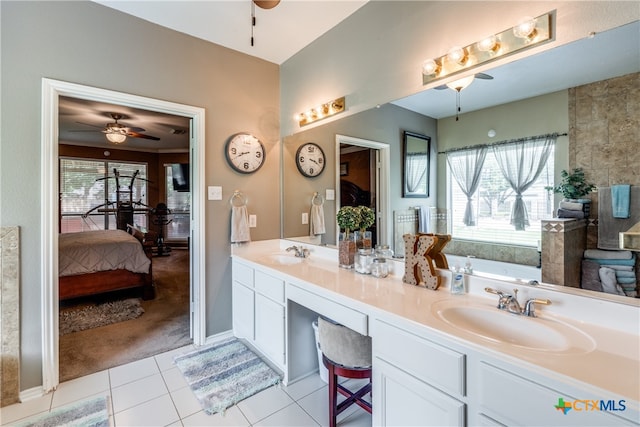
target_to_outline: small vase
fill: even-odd
[[[339,267],[349,269],[354,267],[354,260],[357,246],[356,245],[356,237],[355,233],[351,233],[341,232],[339,235],[339,243],[338,247],[339,251]]]

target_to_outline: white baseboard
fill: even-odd
[[[232,330],[228,330],[217,334],[206,337],[205,341],[205,345],[208,345],[216,343],[221,341],[225,339],[232,338],[233,336],[233,332]]]
[[[42,386],[37,386],[20,392],[19,395],[20,402],[24,402],[44,396],[46,394]]]

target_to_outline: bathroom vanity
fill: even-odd
[[[324,247],[313,247],[309,258],[299,258],[284,250],[294,242],[270,239],[233,248],[233,329],[235,335],[246,340],[282,371],[284,384],[290,384],[317,371],[318,365],[312,322],[318,315],[325,316],[373,338],[373,424],[382,426],[419,425],[607,425],[640,425],[640,338],[638,333],[640,310],[636,299],[626,305],[611,299],[584,298],[571,290],[561,291],[478,276],[467,276],[468,294],[452,296],[448,290],[451,275],[448,270],[438,270],[444,282],[437,292],[402,283],[403,263],[394,261],[394,275],[381,279],[339,268],[336,250]],[[552,305],[536,307],[537,318],[515,315],[496,308],[497,296],[483,291],[487,286],[509,294],[516,288],[522,301],[532,298],[549,299]]]

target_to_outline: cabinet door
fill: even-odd
[[[465,404],[420,381],[397,368],[377,358],[374,360],[373,403],[374,425],[385,426],[463,426],[465,421]]]
[[[235,337],[244,338],[253,341],[254,339],[254,291],[239,283],[234,280],[232,288],[232,308],[233,330]]]
[[[255,338],[256,346],[270,359],[282,368],[285,362],[285,310],[283,306],[278,304],[262,295],[256,293],[255,300]]]

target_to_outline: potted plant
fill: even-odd
[[[545,187],[546,190],[560,193],[564,196],[564,200],[560,204],[560,208],[563,209],[563,202],[576,203],[581,203],[584,214],[584,217],[588,217],[590,212],[590,204],[591,200],[584,197],[597,188],[595,185],[587,182],[582,168],[575,168],[571,171],[563,170],[561,172],[561,183],[554,187]]]
[[[339,266],[345,268],[353,268],[356,249],[355,235],[351,232],[358,228],[360,223],[360,213],[355,207],[349,206],[342,206],[339,210],[336,216],[338,226],[342,230],[339,236]]]
[[[365,206],[359,206],[355,209],[357,209],[360,218],[358,226],[360,233],[359,238],[357,238],[358,248],[362,247],[363,248],[370,249],[372,245],[371,231],[366,230],[375,223],[375,213],[373,209],[369,207]]]

